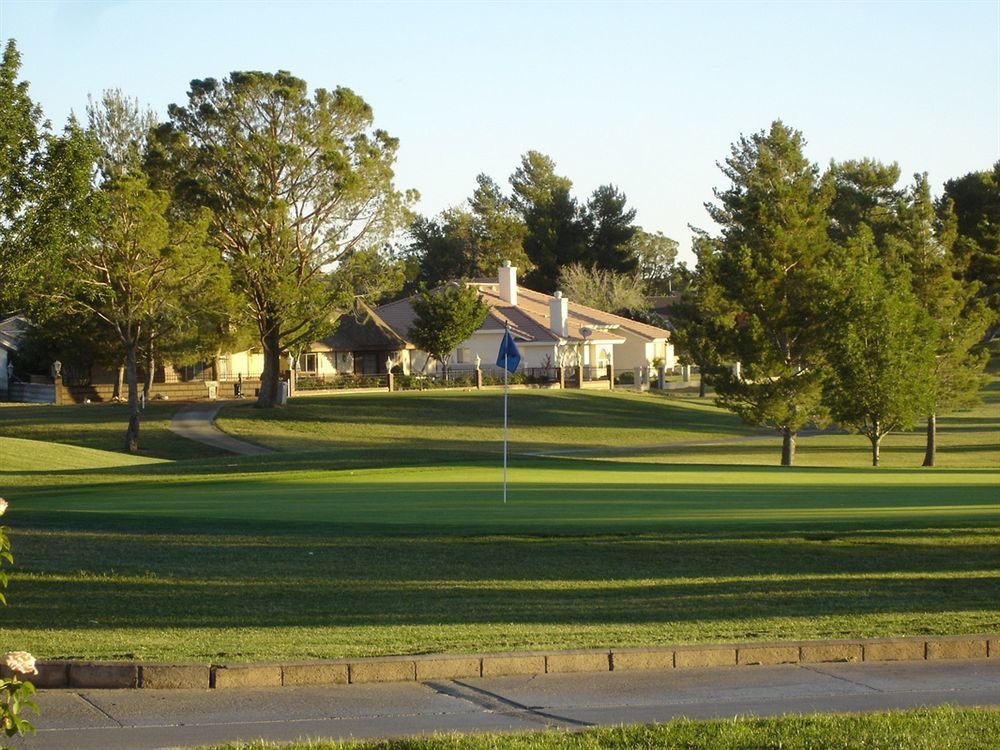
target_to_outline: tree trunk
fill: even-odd
[[[872,467],[879,467],[880,457],[880,448],[881,436],[871,438],[872,454]]]
[[[122,400],[122,393],[124,386],[126,366],[120,365],[117,369],[117,373],[112,396],[112,401],[118,401]]]
[[[143,396],[146,401],[150,398],[150,394],[153,382],[155,370],[155,360],[153,352],[152,343],[150,342],[145,364],[145,375],[143,385]]]
[[[701,371],[699,374],[699,398],[705,398],[706,387],[704,374]]]
[[[781,466],[792,466],[794,463],[796,447],[796,440],[797,432],[793,431],[789,427],[783,428],[783,436],[781,460]]]
[[[922,466],[927,467],[934,467],[936,458],[936,414],[931,414],[927,417],[926,448],[925,455]]]
[[[269,321],[271,323],[261,338],[263,357],[263,370],[261,375],[259,395],[255,404],[255,408],[274,408],[277,402],[278,388],[278,382],[280,374],[280,348],[277,322]]]
[[[140,424],[139,413],[137,365],[137,343],[133,341],[126,344],[126,376],[128,391],[129,422],[125,442],[125,450],[131,453],[139,452],[139,428]]]

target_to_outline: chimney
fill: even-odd
[[[498,272],[499,277],[500,297],[506,302],[513,306],[517,305],[517,268],[512,266],[509,260],[504,260]]]
[[[566,337],[568,333],[568,300],[564,298],[561,291],[556,291],[551,299],[549,304],[550,310],[550,330],[557,335],[562,337]]]

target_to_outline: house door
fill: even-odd
[[[371,352],[353,352],[354,366],[354,374],[358,375],[375,374],[379,373],[379,363],[377,353]]]

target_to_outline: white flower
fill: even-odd
[[[37,675],[38,671],[35,665],[35,658],[30,653],[23,651],[13,651],[5,654],[3,658],[3,663],[14,672],[22,674],[33,674]]]
[[[4,513],[8,507],[9,503],[4,499],[0,497],[0,516]]]

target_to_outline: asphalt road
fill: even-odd
[[[660,722],[679,717],[704,718],[795,713],[869,711],[945,704],[1000,707],[1000,659],[800,665],[525,676],[416,683],[238,690],[39,690],[38,734],[14,742],[16,747],[50,750],[140,750],[187,747],[238,740],[268,739],[393,737],[435,732],[520,731],[547,728],[578,729],[595,725]]]

